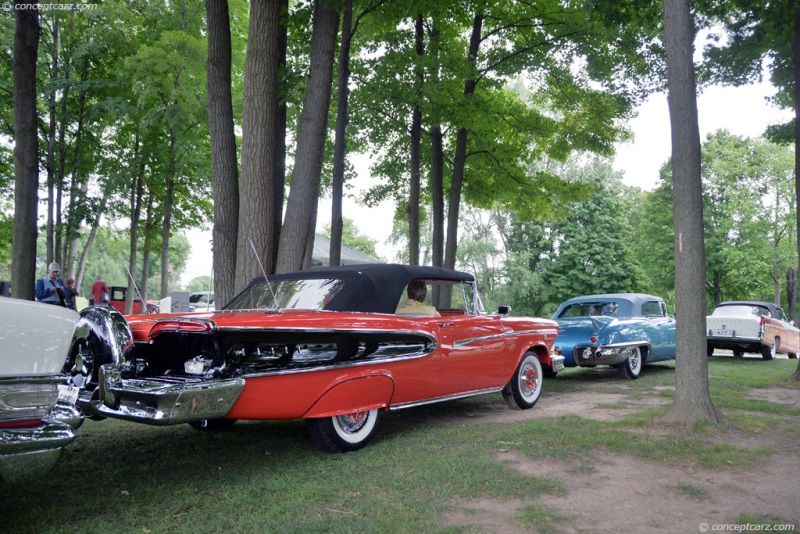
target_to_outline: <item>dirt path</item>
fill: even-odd
[[[752,469],[705,469],[688,466],[675,466],[619,455],[600,453],[591,465],[566,459],[539,461],[521,456],[511,451],[498,451],[497,458],[519,472],[558,480],[567,491],[564,495],[543,497],[535,502],[520,500],[483,500],[456,502],[458,509],[442,518],[445,525],[466,527],[469,532],[513,533],[531,532],[531,528],[515,522],[513,518],[521,510],[534,506],[546,509],[559,519],[533,532],[582,533],[678,533],[711,532],[730,531],[742,515],[772,518],[781,523],[792,523],[795,531],[800,531],[800,444],[778,444],[768,436],[749,435],[730,435],[730,442],[749,448],[765,445],[776,452]],[[631,412],[670,402],[664,397],[646,397],[594,391],[590,390],[578,392],[550,393],[531,411],[511,411],[493,404],[482,405],[468,416],[476,422],[509,422],[568,414],[599,420],[617,420]],[[755,390],[752,397],[781,404],[800,405],[800,390]]]

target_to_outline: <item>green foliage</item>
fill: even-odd
[[[717,300],[751,299],[774,300],[776,287],[775,273],[777,267],[779,287],[785,283],[785,269],[796,266],[796,250],[793,240],[794,226],[793,187],[793,153],[788,147],[773,144],[763,139],[748,139],[720,131],[709,135],[704,144],[702,164],[708,299],[711,305]],[[636,250],[643,254],[648,250],[653,261],[642,264],[657,291],[670,291],[674,286],[671,171],[669,165],[664,165],[660,186],[649,194],[645,204],[648,217],[639,221]]]
[[[376,248],[377,241],[359,232],[355,222],[351,219],[343,217],[342,241],[342,245],[376,258],[379,258]],[[330,224],[326,224],[322,233],[326,237],[330,238],[331,232]]]
[[[194,278],[186,285],[185,290],[191,293],[196,293],[209,291],[210,288],[213,292],[213,282],[210,276],[202,275]]]

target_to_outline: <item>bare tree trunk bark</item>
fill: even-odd
[[[284,224],[282,230],[275,272],[290,272],[301,268],[306,247],[312,213],[320,182],[331,92],[332,76],[339,17],[332,0],[319,0],[315,6],[308,82],[297,136],[298,142]]]
[[[251,246],[251,242],[260,258],[265,258],[273,248],[275,196],[275,137],[278,118],[278,78],[280,23],[280,0],[269,0],[261,2],[252,2],[247,50],[243,104],[243,135],[236,265],[235,292],[241,291],[253,278],[261,274]]]
[[[796,321],[796,308],[797,286],[797,270],[793,268],[788,268],[786,272],[787,282],[787,290],[788,314],[791,321]]]
[[[432,129],[430,134],[431,140],[432,161],[431,170],[432,214],[433,223],[432,234],[432,265],[442,267],[444,256],[444,203],[443,182],[444,166],[443,137],[440,125],[435,125]],[[440,307],[440,284],[433,285],[432,300],[432,305],[438,308]]]
[[[38,201],[38,157],[36,99],[36,67],[40,30],[37,9],[21,9],[15,11],[16,27],[15,32],[13,66],[13,97],[15,142],[14,151],[15,186],[15,207],[12,244],[11,290],[15,298],[33,300],[36,272],[37,205]],[[15,0],[15,6],[21,2]]]
[[[706,345],[705,258],[703,227],[703,209],[700,154],[701,147],[699,133],[693,55],[694,32],[688,0],[664,0],[664,40],[666,48],[668,75],[668,99],[671,126],[675,239],[675,271],[677,334],[676,353],[676,389],[674,402],[660,419],[667,423],[677,423],[689,427],[700,421],[720,422],[721,417],[710,399]]]
[[[70,177],[70,199],[67,225],[64,235],[69,244],[69,248],[64,260],[69,264],[68,268],[70,273],[74,272],[77,255],[80,243],[79,228],[82,221],[75,214],[75,207],[79,202],[78,196],[82,202],[88,191],[88,183],[82,183],[80,189],[77,186],[77,168],[78,158],[81,142],[86,100],[86,90],[80,90],[79,97],[78,122],[73,151]],[[81,81],[85,82],[88,78],[89,61],[87,56],[84,61],[81,77]],[[101,205],[105,207],[105,201]]]
[[[238,167],[232,105],[231,80],[232,51],[228,0],[206,0],[208,33],[207,88],[209,126],[212,154],[212,169],[214,189],[214,222],[212,231],[213,249],[213,267],[215,298],[221,303],[228,303],[235,295],[236,252],[237,248],[239,214]]]
[[[152,194],[148,194],[145,230],[145,236],[143,246],[142,277],[140,290],[142,297],[146,303],[148,298],[150,269],[150,258],[152,246],[152,239],[154,232],[155,221],[153,219],[153,201]],[[165,312],[169,312],[172,310],[160,310]]]
[[[142,200],[144,191],[144,185],[143,180],[145,163],[141,162],[139,166],[139,171],[131,184],[130,199],[131,220],[130,231],[129,258],[129,263],[128,270],[135,280],[137,268],[137,261],[138,239]],[[127,316],[132,313],[135,288],[134,287],[134,280],[129,278],[128,282],[124,307],[124,312]],[[137,157],[139,146],[139,141],[137,137],[134,152],[134,162]]]
[[[353,10],[352,5],[352,0],[345,0],[344,15],[342,25],[339,55],[338,80],[337,115],[335,129],[335,139],[332,184],[332,208],[329,259],[329,266],[340,266],[341,260],[342,234],[343,228],[342,203],[345,162],[347,146],[346,131],[348,120],[348,108],[350,71],[349,66],[351,41],[352,37],[351,32]]]

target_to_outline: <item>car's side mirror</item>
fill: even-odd
[[[504,317],[509,316],[511,312],[511,306],[507,305],[500,305],[497,312],[499,316]]]

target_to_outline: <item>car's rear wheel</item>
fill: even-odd
[[[761,353],[763,360],[772,360],[776,355],[779,343],[779,338],[774,338],[772,346],[761,346]]]
[[[639,377],[642,369],[643,364],[640,347],[636,346],[627,348],[628,357],[624,362],[616,366],[619,371],[621,376],[628,379],[635,379]]]
[[[229,428],[235,424],[237,420],[235,419],[229,419],[220,418],[216,419],[189,422],[188,425],[199,431],[210,432],[224,430]]]
[[[788,358],[791,359],[796,359],[798,358],[798,354],[796,353],[788,353]]]
[[[711,345],[707,346],[707,355],[708,357],[712,357],[715,349]]]
[[[372,434],[378,419],[378,409],[324,418],[307,419],[307,425],[311,438],[320,449],[326,452],[334,453],[355,451],[364,447],[368,442]]]
[[[509,407],[513,409],[530,409],[535,405],[541,394],[543,373],[541,364],[538,357],[535,352],[529,351],[523,357],[512,378],[502,392],[504,400]]]
[[[740,350],[733,350],[733,356],[736,358],[742,358],[744,354],[744,352]]]

